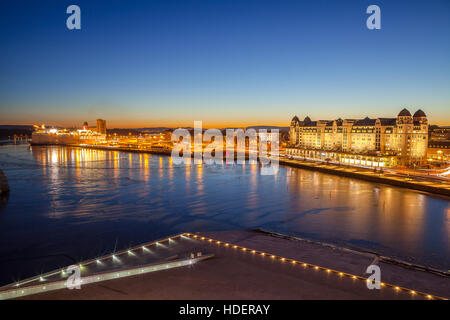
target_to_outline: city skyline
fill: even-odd
[[[278,319],[300,314],[298,300],[450,300],[450,291],[450,4],[449,0],[167,0],[1,0],[0,5],[0,191],[0,300],[148,300],[145,310],[171,318],[242,318],[254,316]]]
[[[367,30],[365,22],[368,16],[365,11],[369,3],[354,1],[339,3],[285,1],[283,7],[273,1],[211,2],[136,2],[132,5],[120,2],[77,2],[81,9],[82,30],[67,30],[66,25],[68,1],[51,2],[45,6],[34,3],[13,2],[0,5],[2,16],[0,22],[7,48],[1,52],[0,99],[1,124],[18,124],[47,123],[68,127],[99,118],[107,119],[110,128],[169,127],[192,126],[194,120],[202,120],[205,127],[230,127],[260,125],[289,126],[289,119],[295,115],[323,119],[375,117],[379,115],[393,116],[401,108],[422,109],[428,114],[430,124],[449,125],[450,88],[450,46],[447,40],[450,21],[446,18],[450,8],[449,2],[435,0],[427,3],[415,1],[381,1],[382,30]]]

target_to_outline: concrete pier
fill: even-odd
[[[61,269],[15,283],[0,288],[0,299],[18,298],[23,299],[77,300],[114,299],[188,299],[192,300],[227,299],[293,299],[297,300],[320,299],[352,299],[397,300],[448,299],[450,295],[449,276],[447,272],[428,270],[392,261],[370,253],[355,251],[256,230],[240,230],[189,234],[182,234],[144,244],[119,252],[80,263],[81,275],[86,281],[78,291],[64,288],[48,290],[56,282],[61,281]],[[203,261],[192,266],[182,266],[175,268],[159,268],[157,272],[128,273],[143,268],[152,261],[160,265],[173,263],[193,252],[202,252]],[[367,286],[367,266],[377,264],[381,271],[381,289],[370,290]],[[97,282],[88,282],[89,278],[99,278]],[[117,277],[105,278],[111,273]],[[20,296],[22,290],[26,295]],[[28,294],[27,290],[35,290]],[[196,253],[195,259],[200,259]]]
[[[5,194],[9,192],[10,191],[8,181],[6,177],[6,176],[0,168],[0,194]]]

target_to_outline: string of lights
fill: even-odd
[[[197,240],[206,241],[220,246],[220,245],[256,255],[265,256],[269,257],[274,260],[282,262],[290,263],[294,265],[298,265],[306,269],[308,268],[319,271],[323,271],[330,274],[335,274],[341,277],[347,277],[353,279],[367,282],[372,280],[367,278],[336,270],[300,261],[293,259],[283,257],[266,252],[249,248],[226,242],[221,241],[207,237],[189,233],[185,233],[184,236],[192,238]],[[415,290],[399,286],[384,282],[380,283],[381,288],[390,288],[397,292],[408,292],[413,296],[418,295],[430,300],[449,300],[445,298]]]
[[[340,277],[345,277],[366,282],[371,280],[367,278],[329,268],[324,267],[305,262],[242,246],[195,234],[187,233],[183,233],[135,246],[124,250],[106,255],[82,262],[78,264],[81,272],[86,271],[87,267],[92,264],[101,265],[105,260],[109,260],[113,263],[120,263],[120,256],[125,255],[134,255],[140,251],[145,253],[150,251],[149,247],[162,245],[166,242],[169,244],[176,239],[182,237],[202,241],[251,254],[266,257],[270,257],[271,260],[298,265],[306,269],[312,269],[316,271],[321,271],[331,274],[335,274]],[[48,278],[59,274],[64,278],[69,276],[64,268],[47,273],[9,285],[0,288],[0,299],[7,299],[53,290],[61,289],[65,287],[65,281],[56,281],[52,282],[47,285],[42,285]],[[153,265],[147,265],[124,270],[108,272],[101,274],[96,274],[83,277],[83,284],[107,280],[160,270]],[[449,299],[384,282],[380,283],[381,288],[390,288],[397,292],[406,292],[413,296],[418,295],[430,300],[447,300]],[[163,263],[164,269],[182,266],[208,258],[213,255],[208,255],[169,263]],[[36,281],[39,285],[32,285]]]
[[[169,242],[184,235],[182,234],[179,234],[165,238],[156,240],[126,249],[116,252],[95,258],[77,263],[81,271],[86,267],[94,263],[99,264],[106,260],[111,259],[116,262],[120,260],[117,258],[125,254],[131,254],[137,250],[141,250],[145,251],[149,249],[147,247],[156,246],[165,242]],[[21,287],[27,284],[37,281],[43,282],[48,278],[52,276],[60,274],[64,277],[68,276],[66,272],[66,267],[64,267],[47,273],[41,274],[37,276],[21,281],[14,283],[13,287]],[[8,286],[1,287],[0,290],[10,287],[10,285],[6,285]]]
[[[64,267],[35,277],[18,282],[12,285],[8,285],[0,288],[0,300],[16,298],[29,295],[67,288],[66,279],[62,280],[50,281],[46,283],[51,276],[61,275],[62,278],[67,278],[69,275]],[[83,276],[80,281],[80,285],[82,285],[125,277],[152,272],[191,265],[199,261],[211,258],[213,254],[208,254],[185,259],[181,259],[169,262],[141,265],[134,268],[130,268],[110,271]],[[120,262],[119,257],[123,255],[134,255],[139,251],[147,253],[150,247],[161,245],[166,242],[170,243],[176,239],[185,236],[182,234],[178,234],[173,236],[139,245],[117,252],[99,257],[79,263],[78,266],[81,272],[88,272],[88,266],[94,264],[100,264],[109,259],[112,263],[116,263]]]

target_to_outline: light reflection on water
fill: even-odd
[[[260,176],[258,165],[247,164],[243,166],[222,165],[213,167],[204,165],[175,166],[169,157],[144,154],[76,148],[50,147],[0,146],[0,165],[10,181],[11,193],[7,206],[0,207],[0,256],[2,270],[10,271],[0,277],[2,283],[11,281],[11,274],[24,276],[71,263],[61,258],[36,259],[31,263],[28,258],[63,252],[78,259],[95,256],[102,253],[175,233],[253,228],[260,228],[341,245],[376,251],[416,263],[425,264],[447,270],[450,264],[449,239],[450,222],[449,215],[450,207],[448,199],[399,188],[304,170],[282,167],[276,176]],[[14,257],[28,260],[11,261]]]

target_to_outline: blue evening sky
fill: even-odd
[[[205,127],[259,124],[288,125],[294,115],[316,119],[354,118],[367,116],[394,117],[405,106],[413,112],[422,107],[433,123],[450,125],[450,0],[411,1],[367,1],[207,0],[83,1],[79,0],[39,1],[1,0],[0,7],[0,124],[50,123],[57,125],[80,125],[84,121],[94,122],[99,117],[106,119],[109,127],[128,127],[193,125],[193,120],[203,120]],[[367,30],[365,9],[373,3],[381,7],[381,30]],[[66,8],[72,4],[80,5],[82,29],[73,31],[66,28]]]

